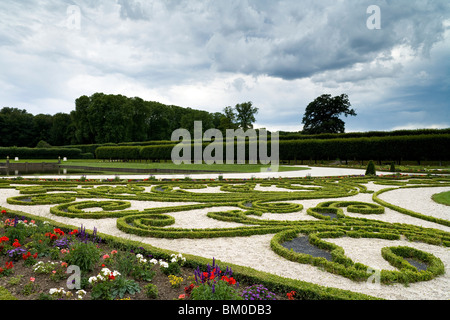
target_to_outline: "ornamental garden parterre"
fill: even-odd
[[[2,213],[0,253],[0,292],[11,291],[4,279],[15,279],[14,265],[27,263],[29,269],[47,263],[51,275],[62,282],[62,286],[53,288],[50,292],[40,292],[34,280],[21,281],[29,292],[39,292],[50,298],[103,299],[133,298],[140,294],[143,299],[216,299],[243,299],[257,296],[287,299],[414,299],[427,298],[431,282],[437,291],[430,296],[434,299],[448,299],[448,248],[450,244],[449,206],[438,204],[445,211],[443,215],[420,211],[388,201],[383,197],[393,191],[407,193],[428,190],[450,190],[450,178],[433,176],[370,176],[306,178],[248,179],[143,179],[139,180],[107,179],[0,179],[0,202]],[[82,289],[64,288],[64,282],[71,275],[63,271],[67,265],[78,265],[81,269]],[[173,291],[172,297],[158,295],[165,287]],[[184,258],[171,266],[173,272],[165,272],[174,257]],[[363,257],[364,251],[373,252],[378,257]],[[133,267],[126,268],[126,261],[133,261]],[[86,241],[80,241],[79,233],[83,233]],[[371,261],[377,261],[382,266],[370,265]],[[213,278],[202,279],[204,272]],[[32,232],[39,227],[40,234]],[[410,198],[410,202],[423,200]]]

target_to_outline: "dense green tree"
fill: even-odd
[[[354,109],[350,109],[351,105],[347,95],[345,94],[333,97],[328,94],[323,94],[307,105],[302,121],[304,125],[303,132],[307,134],[334,133],[343,133],[345,130],[345,124],[343,120],[338,117],[343,114],[347,117],[349,115],[356,116],[356,113]]]
[[[255,121],[255,116],[258,112],[258,108],[252,106],[252,102],[244,102],[246,103],[237,104],[235,107],[236,113],[236,120],[240,128],[241,128],[245,130],[253,128],[253,124],[256,120]]]
[[[53,125],[53,116],[48,114],[38,114],[33,117],[33,121],[35,130],[34,143],[37,143],[42,140],[48,142],[50,137],[50,131]]]
[[[70,113],[73,123],[75,127],[75,137],[76,143],[81,144],[91,144],[95,143],[95,139],[91,129],[91,126],[89,121],[88,116],[89,111],[88,110],[91,100],[88,96],[84,95],[75,100],[75,110]]]
[[[170,107],[157,102],[147,102],[146,104],[148,108],[148,115],[146,119],[146,124],[147,138],[144,140],[170,140],[170,133],[172,122],[180,122],[173,118],[175,111]]]
[[[36,141],[36,135],[35,124],[33,120],[33,115],[24,110],[16,108],[4,107],[0,112],[0,146],[17,146],[34,147],[38,141]]]
[[[217,128],[222,131],[223,135],[224,134],[226,133],[226,129],[237,129],[238,127],[237,123],[236,122],[236,115],[233,108],[230,106],[228,106],[224,108],[224,114],[221,116],[219,125]]]
[[[59,146],[70,145],[74,137],[74,126],[70,115],[65,113],[58,113],[53,116],[53,124],[49,132],[49,137],[48,141],[51,145],[55,146]]]
[[[64,113],[58,113],[54,115],[43,114],[33,115],[15,108],[3,108],[0,112],[0,146],[20,146],[35,147],[39,141],[44,141],[53,146],[57,146],[73,144],[98,144],[107,143],[134,142],[153,140],[170,140],[172,132],[179,128],[185,128],[193,132],[195,121],[201,121],[203,130],[220,127],[225,115],[220,112],[213,113],[150,101],[145,101],[138,97],[131,98],[121,95],[95,93],[90,96],[83,95],[75,100],[75,109],[68,114]],[[227,111],[229,117],[234,112],[231,108]],[[228,123],[227,128],[233,127]]]

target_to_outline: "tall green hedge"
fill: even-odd
[[[418,161],[425,160],[443,161],[450,159],[450,134],[428,134],[430,135],[397,136],[332,139],[318,139],[284,140],[279,141],[279,160],[326,160],[330,159],[353,160],[395,161],[410,160]],[[123,146],[99,147],[96,151],[97,158],[104,159],[125,159],[164,160],[170,160],[172,149],[178,142],[172,144],[166,143],[161,145],[139,146]],[[246,159],[248,159],[249,142],[246,142]],[[224,144],[222,157],[226,158],[226,149]],[[270,157],[270,139],[269,141],[268,152]],[[203,149],[210,143],[203,143]],[[238,154],[235,148],[235,159]],[[193,157],[193,148],[190,153]]]
[[[54,148],[56,147],[48,148],[39,148],[17,147],[0,147],[0,159],[6,159],[6,156],[13,160],[16,156],[20,159],[57,159],[58,157],[77,158],[82,158],[83,156],[80,149],[76,148]]]

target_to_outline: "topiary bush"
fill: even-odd
[[[365,175],[368,176],[376,175],[376,171],[375,166],[372,160],[370,160],[367,166],[366,170]]]

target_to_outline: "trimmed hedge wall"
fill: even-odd
[[[425,160],[436,160],[441,161],[450,159],[450,134],[429,134],[431,135],[398,136],[328,139],[279,140],[279,160],[315,160],[334,159],[338,158],[342,160],[393,160],[397,161],[408,160],[420,161]],[[96,149],[96,157],[100,159],[129,160],[171,160],[171,153],[174,146],[179,144],[175,142],[171,144],[144,146],[104,146]],[[246,159],[248,159],[249,142],[246,142]],[[226,158],[226,149],[224,144],[222,157]],[[202,143],[203,149],[211,143]],[[270,139],[268,145],[268,154],[270,154]],[[193,155],[193,144],[191,144],[191,155]],[[236,148],[234,154],[236,160],[237,154]]]
[[[76,148],[38,148],[16,147],[0,147],[0,158],[4,159],[9,156],[12,161],[15,157],[19,157],[19,159],[56,159],[65,157],[73,159],[79,159],[88,156],[83,154],[81,150]]]

